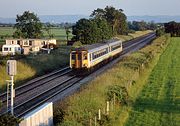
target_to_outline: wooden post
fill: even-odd
[[[95,126],[97,125],[97,119],[95,115],[95,124],[94,122]]]
[[[107,101],[107,109],[106,112],[107,110],[107,115],[109,115],[109,101]]]
[[[116,102],[115,99],[116,101],[115,96],[115,92],[113,97],[114,107]]]
[[[99,108],[98,115],[98,120],[101,120],[101,110]]]
[[[92,121],[91,116],[91,112],[89,112],[89,118],[90,116],[89,124],[90,122],[89,126],[92,126]]]
[[[90,122],[89,126],[92,126],[92,119],[90,118],[89,122],[90,120]]]

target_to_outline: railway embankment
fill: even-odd
[[[69,55],[71,48],[71,46],[60,45],[60,47],[56,50],[54,51],[50,54],[32,55],[27,56],[23,56],[19,58],[17,57],[18,58],[17,67],[18,73],[15,77],[15,88],[24,84],[28,81],[39,76],[41,76],[45,74],[47,74],[55,70],[60,69],[69,65]],[[3,59],[2,60],[0,56],[0,94],[6,90],[6,80],[9,80],[9,77],[6,72],[6,61],[11,58],[9,57]],[[150,32],[153,32],[149,30],[146,31],[138,31],[134,33],[128,35],[124,35],[118,36],[121,40],[128,40],[141,36]]]
[[[129,113],[133,106],[139,94],[142,90],[151,72],[158,61],[160,56],[166,48],[170,42],[168,34],[156,39],[150,44],[144,48],[123,58],[122,60],[113,67],[101,75],[96,78],[88,84],[81,88],[79,92],[69,97],[65,100],[55,106],[54,117],[56,123],[60,125],[91,125],[97,124],[98,125],[123,125],[126,121],[128,119]]]

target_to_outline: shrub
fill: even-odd
[[[111,101],[112,100],[114,99],[114,94],[115,96],[115,97],[118,101],[120,104],[128,104],[129,97],[128,92],[126,88],[119,85],[113,85],[108,87],[107,95],[107,99]]]
[[[0,116],[0,126],[16,126],[20,123],[20,119],[19,119],[12,115],[8,114]]]
[[[78,48],[76,47],[81,47],[82,45],[83,44],[79,41],[78,41],[74,43],[73,46],[73,47]]]

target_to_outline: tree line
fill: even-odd
[[[158,25],[159,24],[152,22],[154,21],[149,22],[141,21],[131,21],[133,22],[128,22],[128,26],[130,30],[139,31],[149,30],[153,30],[157,29]]]
[[[73,36],[72,41],[79,41],[83,44],[90,44],[99,42],[112,38],[113,36],[120,35],[126,35],[130,32],[149,30],[153,30],[157,29],[158,25],[157,23],[151,22],[148,23],[144,21],[139,21],[127,22],[127,18],[122,9],[117,9],[111,6],[106,6],[104,9],[98,8],[94,10],[93,11],[89,19],[81,19],[74,24],[64,23],[60,24],[60,27],[63,27],[65,30],[67,41],[69,40],[69,35],[72,31]],[[54,24],[46,23],[43,24],[40,20],[37,15],[31,12],[27,11],[26,11],[21,15],[17,15],[16,22],[17,23],[13,26],[16,30],[13,35],[14,38],[42,38],[43,36],[43,28],[47,33],[49,37],[49,38],[53,38],[54,36],[51,32],[51,28],[55,26]]]
[[[107,6],[103,9],[99,8],[93,11],[91,15],[89,16],[92,18],[88,19],[80,19],[72,28],[72,34],[75,36],[71,39],[75,41],[80,41],[84,44],[89,44],[98,42],[102,41],[106,39],[109,39],[118,34],[127,34],[128,32],[127,18],[122,9],[117,9],[111,6]]]
[[[172,37],[180,37],[180,23],[177,23],[174,21],[170,22],[164,24],[165,30],[166,33],[170,33]]]

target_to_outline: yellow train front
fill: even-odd
[[[105,63],[111,59],[115,56],[119,54],[122,50],[122,42],[120,40],[114,39],[113,40],[109,40],[102,43],[99,43],[86,46],[72,50],[70,54],[70,68],[71,68],[76,71],[87,71],[94,69],[96,67]]]

